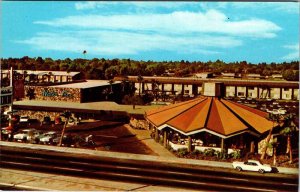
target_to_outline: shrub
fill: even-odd
[[[227,159],[228,157],[228,153],[224,150],[222,151],[216,151],[215,154],[218,159]]]
[[[177,154],[179,157],[183,157],[188,154],[188,150],[185,148],[181,148],[177,150]]]
[[[191,152],[191,155],[197,155],[201,154],[201,151],[197,150],[195,150]]]
[[[239,150],[236,150],[230,154],[233,159],[237,159],[241,158],[241,154]]]
[[[215,152],[215,150],[213,149],[205,149],[203,153],[205,156],[210,156],[210,157],[214,156]]]
[[[172,153],[173,149],[171,146],[171,145],[168,144],[167,146],[167,150],[171,151]]]

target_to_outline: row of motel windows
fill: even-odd
[[[240,97],[246,96],[246,93],[244,92],[238,92],[237,96],[238,95]],[[286,98],[290,98],[292,96],[289,94],[282,94],[282,97]],[[250,92],[249,94],[248,92],[248,96],[250,97],[255,96],[258,94],[254,94]],[[271,98],[274,98],[275,94],[271,94]]]

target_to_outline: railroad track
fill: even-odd
[[[194,166],[192,167],[183,165],[152,162],[136,160],[129,160],[113,158],[89,156],[80,156],[72,154],[42,150],[37,151],[24,149],[20,150],[9,147],[1,147],[1,167],[6,168],[18,169],[63,175],[109,180],[167,186],[188,189],[195,189],[203,191],[292,191],[298,191],[298,177],[294,176],[280,177],[275,174],[268,174],[260,175],[255,173],[237,172],[227,169],[222,169]]]

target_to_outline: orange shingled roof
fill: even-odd
[[[211,101],[211,98],[209,98],[205,100],[192,107],[188,110],[185,111],[179,115],[175,117],[166,123],[181,130],[185,132],[188,132],[196,130],[204,127],[206,121],[207,115]]]
[[[247,126],[243,123],[227,108],[217,99],[215,97],[209,116],[207,127],[209,129],[222,134],[223,135],[229,135],[233,133],[247,129]]]
[[[263,133],[271,129],[273,125],[273,122],[268,120],[267,119],[240,106],[235,103],[222,99],[222,102],[227,106],[234,112],[244,120],[256,130],[260,133]]]
[[[148,120],[157,127],[164,125],[172,127],[182,132],[187,133],[205,128],[219,134],[226,136],[246,130],[250,128],[251,130],[255,129],[258,133],[263,133],[269,130],[273,125],[273,123],[265,118],[266,114],[265,113],[255,109],[222,99],[221,100],[211,97],[199,97],[199,98],[184,102],[163,107],[146,112],[146,119]]]
[[[171,105],[159,108],[146,112],[146,115],[147,119],[151,121],[155,126],[159,126],[166,123],[166,122],[175,117],[178,115],[194,106],[200,102],[204,101],[207,98],[199,98],[197,99],[191,100],[189,101]]]

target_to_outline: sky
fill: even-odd
[[[218,59],[226,62],[245,61],[253,63],[265,62],[269,63],[299,60],[299,2],[198,2],[128,1],[113,2],[79,1],[39,1],[29,2],[1,1],[1,49],[0,56],[4,58],[18,58],[26,56],[59,59],[72,58],[84,58],[88,59],[97,58],[111,59],[116,58],[123,59],[163,61],[214,61]],[[84,56],[83,50],[87,52]]]

